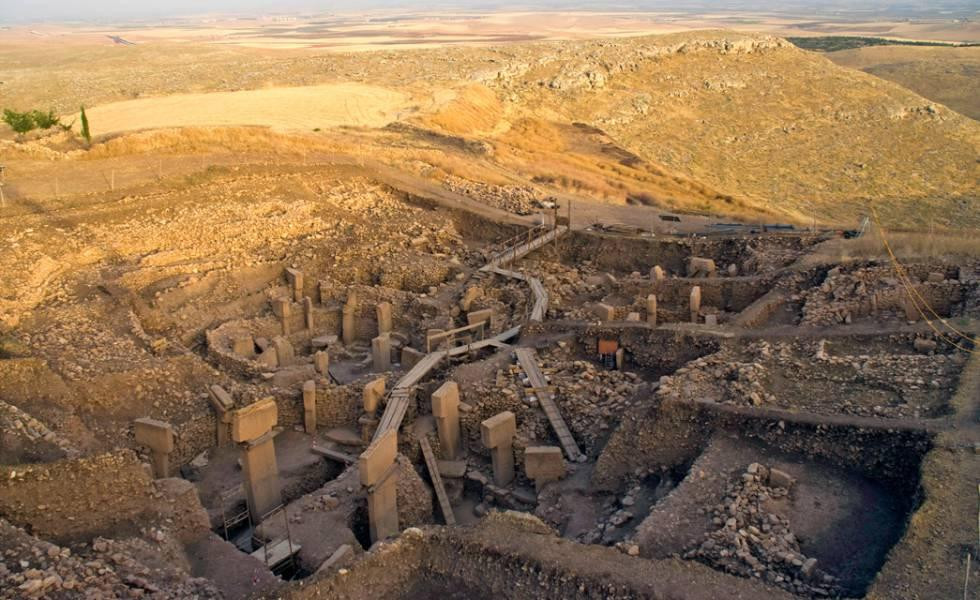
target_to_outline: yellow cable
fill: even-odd
[[[960,345],[952,338],[934,326],[932,320],[924,313],[915,300],[916,296],[923,305],[945,325],[954,331],[960,336],[976,346],[977,340],[961,332],[953,327],[942,317],[937,314],[928,303],[915,289],[907,275],[905,270],[892,250],[884,234],[884,230],[880,223],[875,208],[871,206],[871,211],[880,232],[882,241],[889,255],[900,281],[908,294],[913,306],[930,328],[944,341],[961,350],[972,354],[978,351]]]
[[[881,225],[873,206],[872,212],[881,234],[882,241],[892,261],[894,266],[900,277],[904,277],[911,286],[910,290],[922,303],[937,320],[941,321],[944,325],[963,338],[975,344],[978,340],[971,337],[967,334],[960,331],[948,322],[932,308],[913,285],[907,271],[898,259],[884,235],[884,229]]]

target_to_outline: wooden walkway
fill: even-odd
[[[548,386],[547,382],[537,363],[537,355],[533,348],[518,348],[515,353],[520,364],[528,377],[532,389],[536,390],[535,394],[562,446],[569,460],[576,462],[580,461],[584,456],[577,445],[560,412],[554,400],[553,394],[547,390]]]
[[[446,358],[457,356],[489,347],[509,347],[506,342],[519,334],[521,327],[517,326],[490,338],[473,343],[446,350],[435,351],[426,355],[395,384],[388,396],[385,409],[373,439],[377,439],[382,434],[389,429],[399,429],[411,401],[411,392],[414,387]]]
[[[455,517],[440,475],[436,459],[427,438],[423,435],[419,440],[422,452],[444,519],[447,525],[456,525]]]
[[[493,267],[482,272],[488,273],[492,273],[526,282],[527,282],[531,290],[534,301],[533,307],[529,316],[529,321],[534,322],[542,322],[546,316],[549,299],[548,293],[538,278],[525,275],[519,272],[503,269],[499,267]]]
[[[568,229],[566,226],[560,225],[555,228],[549,230],[544,234],[523,243],[518,243],[498,254],[485,265],[480,271],[488,271],[494,268],[511,263],[523,257],[566,233]]]
[[[251,553],[252,557],[256,558],[266,564],[266,566],[272,569],[281,563],[291,558],[303,548],[297,544],[292,544],[289,539],[278,539],[263,546]]]
[[[519,334],[522,326],[516,326],[495,336],[474,343],[456,347],[446,350],[438,350],[427,354],[397,382],[388,395],[384,412],[373,439],[377,439],[382,434],[390,429],[398,430],[410,404],[412,388],[446,358],[458,356],[489,347],[507,347],[506,342]],[[569,231],[566,226],[558,226],[537,237],[524,242],[519,241],[510,248],[497,255],[481,269],[479,273],[494,273],[528,282],[534,298],[534,305],[528,318],[532,321],[542,321],[546,315],[548,302],[548,294],[539,280],[514,271],[505,270],[501,267],[530,253]],[[544,229],[539,227],[528,231],[529,236]]]
[[[357,458],[352,455],[343,452],[328,448],[324,448],[315,445],[311,447],[311,452],[335,461],[350,465],[357,462]]]

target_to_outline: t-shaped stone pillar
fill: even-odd
[[[459,403],[459,388],[456,382],[448,381],[438,388],[432,395],[432,413],[436,420],[437,428],[441,446],[445,460],[456,460],[461,454],[460,434]]]
[[[275,349],[277,360],[278,367],[284,367],[289,366],[294,362],[295,354],[292,344],[284,336],[277,336],[271,340],[272,347]]]
[[[246,500],[254,523],[260,522],[264,516],[282,504],[281,490],[276,459],[273,428],[277,423],[277,407],[273,398],[266,398],[235,412],[232,421],[232,439],[239,444],[242,450],[242,464],[245,481]]]
[[[358,307],[355,294],[351,291],[342,311],[342,338],[345,345],[350,345],[356,340],[356,315]]]
[[[290,300],[287,298],[277,298],[272,301],[273,313],[280,318],[282,335],[287,336],[290,334],[290,322],[292,314],[292,308]]]
[[[650,269],[650,277],[651,281],[655,283],[664,280],[666,277],[664,270],[658,265],[657,265]]]
[[[229,440],[229,431],[233,414],[234,402],[230,394],[220,385],[214,384],[208,388],[212,406],[215,410],[216,420],[216,434],[218,448],[227,444]]]
[[[566,467],[561,448],[554,446],[538,446],[536,447],[527,447],[525,451],[525,472],[528,478],[534,481],[538,490],[546,483],[559,480],[565,475]]]
[[[322,350],[314,353],[313,360],[316,372],[327,378],[329,377],[329,365],[330,363],[328,351]]]
[[[380,401],[383,397],[385,392],[385,380],[382,376],[365,385],[362,396],[363,402],[363,409],[367,414],[375,415]]]
[[[232,352],[239,356],[242,356],[248,358],[255,356],[255,345],[253,337],[249,334],[245,334],[233,337],[231,341],[232,343]]]
[[[363,409],[365,413],[359,419],[361,430],[362,440],[366,441],[370,441],[378,424],[377,413],[378,406],[385,393],[385,379],[382,377],[369,382],[363,389],[362,395]]]
[[[516,432],[516,418],[513,412],[505,411],[483,421],[481,425],[481,434],[483,445],[491,450],[495,484],[499,486],[506,486],[514,479],[513,438]]]
[[[701,290],[700,286],[694,286],[691,291],[690,296],[690,305],[691,323],[697,323],[699,319],[699,315],[701,307]]]
[[[287,281],[291,289],[294,301],[299,302],[302,300],[303,296],[304,280],[303,273],[297,269],[289,268],[286,271]]]
[[[397,432],[393,429],[389,429],[370,444],[357,460],[361,484],[367,488],[367,497],[370,535],[372,543],[398,533],[399,529],[396,488],[397,480],[397,466],[395,462],[397,451]]]
[[[383,372],[389,370],[391,366],[391,337],[386,333],[372,339],[372,349],[373,365],[375,370]]]
[[[687,261],[687,277],[697,277],[701,276],[706,277],[714,277],[716,270],[716,265],[714,260],[700,257],[689,257]]]
[[[615,316],[615,308],[604,303],[599,303],[594,306],[594,312],[599,320],[602,322],[608,322],[614,320]]]
[[[383,335],[392,332],[392,305],[388,302],[383,302],[376,305],[376,312],[378,327],[378,334]]]
[[[653,294],[649,294],[646,302],[647,318],[647,323],[655,327],[657,323],[657,312],[658,308],[657,303],[657,296]]]
[[[134,426],[136,443],[150,448],[151,454],[151,461],[155,478],[166,478],[170,476],[169,455],[173,452],[175,434],[171,426],[167,423],[149,418],[136,419]]]
[[[311,434],[316,434],[317,424],[316,391],[316,386],[315,381],[309,380],[304,383],[302,390],[304,413],[304,424],[306,433]]]

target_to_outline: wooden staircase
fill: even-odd
[[[437,462],[430,444],[425,436],[421,436],[419,440],[425,462],[445,521],[447,525],[456,525],[455,517],[440,475]]]

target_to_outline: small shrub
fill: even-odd
[[[7,123],[17,134],[24,134],[34,129],[36,125],[31,112],[20,113],[9,109],[5,109],[3,115],[3,121]]]
[[[53,111],[44,112],[39,110],[33,110],[30,114],[36,127],[45,130],[47,130],[57,125],[60,125],[60,120]]]

